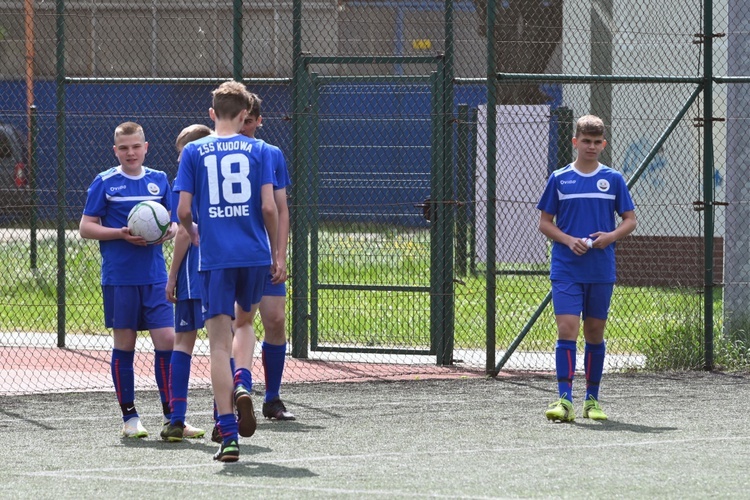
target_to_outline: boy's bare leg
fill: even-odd
[[[584,320],[583,327],[583,331],[586,342],[590,344],[601,344],[604,340],[604,333],[607,320],[589,317]]]
[[[212,386],[219,416],[233,413],[233,393],[234,387],[233,378],[230,367],[230,360],[232,349],[232,339],[231,318],[227,315],[219,315],[206,320],[205,324],[209,338]]]
[[[282,296],[269,296],[263,296],[260,306],[260,312],[265,332],[264,341],[274,345],[282,345],[286,343],[285,322],[285,304],[286,298]]]
[[[119,350],[128,351],[132,351],[135,349],[136,339],[137,334],[134,330],[126,329],[113,329],[114,348]]]
[[[194,347],[197,337],[197,331],[195,330],[185,332],[180,332],[179,334],[175,334],[174,349],[175,351],[179,351],[191,355],[194,351]]]
[[[558,339],[563,340],[576,341],[579,335],[580,327],[580,317],[575,315],[565,314],[560,315],[556,315],[555,319],[558,332]]]
[[[175,335],[173,327],[167,327],[163,328],[159,328],[150,330],[150,334],[155,350],[164,351],[171,351],[174,347]]]
[[[233,351],[235,361],[236,369],[245,368],[251,371],[253,361],[255,345],[257,340],[253,325],[255,315],[258,309],[258,305],[254,305],[249,312],[243,310],[240,306],[235,306],[235,313]]]

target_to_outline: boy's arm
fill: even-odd
[[[167,191],[164,196],[159,202],[167,209],[170,216],[170,221],[172,221],[172,211],[177,209],[172,205],[173,201],[173,195],[171,187],[168,182],[166,187]],[[169,226],[167,231],[163,237],[153,244],[162,244],[169,240],[173,239],[177,235],[178,223],[172,222]]]
[[[180,191],[180,197],[177,209],[177,214],[181,224],[184,228],[189,236],[192,243],[197,246],[199,245],[199,241],[197,227],[193,224],[192,211],[192,206],[193,194],[186,191]]]
[[[178,228],[178,224],[172,221],[169,226],[167,231],[163,237],[153,244],[162,244],[169,240],[175,238]]]
[[[290,218],[286,192],[286,188],[274,190],[275,203],[278,211],[278,223],[277,264],[280,272],[278,279],[274,284],[285,282],[287,278],[287,268],[286,263],[288,242],[290,226]]]
[[[631,234],[636,228],[637,224],[635,212],[632,210],[621,213],[622,221],[613,232],[597,232],[590,236],[594,239],[593,244],[593,248],[603,248]]]
[[[564,245],[571,249],[576,255],[583,255],[588,249],[587,245],[582,239],[568,235],[558,228],[554,222],[554,216],[542,210],[539,212],[541,213],[539,227],[540,232],[554,241]]]
[[[279,276],[279,271],[277,259],[278,229],[278,211],[274,196],[273,184],[262,184],[261,191],[261,195],[262,213],[266,230],[268,234],[271,249],[272,263],[271,267],[272,281],[278,282]]]
[[[103,241],[107,241],[120,239],[124,239],[130,243],[140,246],[146,246],[147,243],[144,237],[131,235],[127,227],[117,228],[113,228],[102,226],[99,218],[83,214],[79,226],[79,232],[82,238],[89,239],[93,239]]]
[[[175,238],[172,261],[170,267],[167,285],[166,286],[166,294],[167,300],[173,303],[177,302],[175,291],[178,272],[182,262],[191,244],[190,236],[181,225],[179,225],[177,231]]]

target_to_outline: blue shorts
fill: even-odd
[[[605,320],[607,319],[614,287],[614,283],[577,283],[552,281],[552,298],[555,315],[573,315],[581,317],[585,320],[588,317]]]
[[[175,306],[174,324],[176,333],[193,331],[204,327],[204,322],[202,312],[202,301],[199,299],[186,299],[184,300],[178,300]]]
[[[202,279],[202,293],[203,319],[207,320],[218,315],[227,315],[235,319],[235,301],[244,311],[250,311],[252,305],[260,303],[269,266],[257,266],[253,267],[218,269],[200,272]]]
[[[166,298],[164,291],[167,282],[161,284],[129,286],[107,285],[102,286],[105,321],[106,328],[121,329],[128,329],[137,331],[150,330],[174,326],[173,306]]]
[[[285,282],[277,284],[272,284],[272,277],[271,273],[268,273],[266,279],[264,287],[263,296],[279,296],[286,297],[286,284]]]

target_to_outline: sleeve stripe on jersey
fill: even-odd
[[[118,202],[144,201],[150,200],[154,201],[158,201],[162,199],[162,196],[113,196],[106,194],[107,201]]]
[[[573,164],[569,164],[559,169],[552,172],[552,175],[555,177],[559,176],[573,169]]]
[[[558,189],[558,196],[559,200],[565,200],[585,198],[592,199],[604,199],[613,200],[617,197],[613,194],[597,193],[585,193],[565,194],[561,193]]]

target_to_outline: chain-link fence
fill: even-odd
[[[240,79],[263,99],[261,138],[282,148],[292,175],[289,297],[287,302],[288,380],[321,380],[320,366],[346,366],[339,377],[364,376],[386,366],[405,375],[416,366],[450,366],[493,374],[502,369],[545,371],[554,369],[555,324],[550,305],[549,243],[539,231],[538,201],[550,172],[574,160],[571,144],[575,119],[591,112],[606,122],[608,144],[601,161],[624,173],[637,207],[638,231],[617,244],[618,278],[607,328],[608,370],[746,367],[750,267],[746,170],[750,71],[746,56],[750,7],[738,0],[599,0],[581,1],[545,0],[419,0],[221,1],[134,0],[125,4],[75,0],[0,1],[0,275],[0,353],[9,391],[33,390],[56,378],[56,389],[110,387],[106,374],[80,381],[80,373],[105,365],[112,340],[104,327],[97,243],[79,237],[77,230],[88,186],[97,173],[118,164],[111,151],[114,126],[127,120],[143,124],[149,144],[146,165],[176,175],[174,140],[188,123],[209,124],[210,90],[226,79]],[[195,358],[208,357],[205,335],[201,332]],[[195,384],[209,379],[201,364],[193,369]],[[146,335],[141,349],[151,350]],[[137,362],[149,365],[146,353]]]

